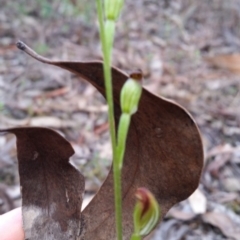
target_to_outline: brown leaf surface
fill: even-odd
[[[133,229],[132,220],[132,213],[135,202],[134,193],[138,187],[146,187],[154,194],[161,206],[162,214],[162,218],[174,204],[188,197],[197,188],[203,164],[203,153],[202,144],[198,130],[193,120],[185,110],[177,104],[162,98],[156,96],[143,89],[143,91],[138,112],[133,116],[128,137],[123,170],[122,175],[123,219],[124,239],[129,239]],[[116,238],[114,218],[113,174],[112,169],[107,178],[99,191],[89,205],[84,209],[83,214],[84,226],[83,233],[80,239],[90,240],[95,239],[103,240]],[[18,42],[18,47],[40,61],[66,69],[78,75],[88,81],[98,89],[105,96],[102,62],[70,62],[52,61],[38,55],[34,52],[22,42]],[[115,115],[116,122],[117,124],[120,116],[119,96],[121,88],[128,76],[114,67],[112,68]]]
[[[205,213],[202,217],[204,222],[207,223],[208,223],[220,229],[221,231],[226,237],[236,240],[240,239],[240,228],[234,224],[234,223],[229,217],[222,213],[212,212],[208,212],[210,213]]]
[[[6,132],[15,134],[17,138],[17,150],[19,166],[20,182],[22,194],[23,218],[25,238],[31,240],[60,239],[64,240],[75,239],[81,233],[81,207],[84,189],[84,178],[69,162],[69,158],[75,153],[70,143],[57,133],[50,129],[33,127],[35,128],[16,128],[0,130],[0,132]]]
[[[232,54],[225,54],[208,57],[205,58],[205,60],[214,66],[220,68],[226,69],[234,73],[239,75],[240,73],[240,54],[236,53]]]

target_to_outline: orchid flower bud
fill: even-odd
[[[151,232],[158,222],[160,217],[160,209],[157,201],[153,195],[148,189],[144,188],[138,188],[136,194],[137,202],[135,206],[134,213],[134,226],[135,230],[134,235],[136,235],[143,236],[148,234]]]
[[[124,3],[124,0],[105,0],[104,4],[105,10],[106,19],[115,21],[117,20],[119,16]]]
[[[122,112],[125,113],[132,115],[132,114],[136,113],[137,109],[138,109],[138,105],[141,95],[142,91],[142,87],[140,81],[142,78],[142,74],[140,73],[135,73],[131,74],[129,79],[125,82],[122,88],[121,93],[120,99]]]

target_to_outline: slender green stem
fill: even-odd
[[[114,186],[115,204],[115,216],[116,220],[117,238],[118,240],[122,240],[122,204],[121,187],[121,171],[119,167],[119,165],[117,161],[116,160],[113,164],[114,180]]]
[[[122,113],[121,117],[120,118],[118,129],[117,146],[116,155],[118,164],[121,170],[123,162],[123,161],[126,145],[127,136],[130,124],[131,116],[131,115],[126,113]]]
[[[100,37],[102,45],[104,64],[103,62],[104,72],[104,76],[106,92],[106,97],[108,105],[108,116],[110,127],[110,131],[112,146],[113,156],[113,160],[115,156],[116,143],[115,122],[114,117],[113,96],[112,86],[111,65],[111,58],[110,54],[108,54],[108,50],[106,47],[106,43],[104,27],[103,13],[102,4],[101,0],[97,0],[98,20],[99,20],[100,32]]]
[[[104,74],[106,93],[106,97],[108,105],[108,116],[110,128],[110,132],[112,145],[113,159],[113,163],[114,185],[115,209],[116,228],[117,232],[117,239],[122,240],[122,214],[121,179],[121,172],[117,163],[116,158],[116,139],[115,124],[114,115],[113,98],[112,81],[111,68],[111,64],[112,46],[109,46],[112,41],[107,41],[106,36],[106,32],[104,24],[102,3],[101,0],[97,0],[97,6],[98,14],[100,29],[100,35],[102,46],[104,63],[103,68],[104,66]],[[114,29],[111,33],[114,35]],[[114,36],[109,36],[113,39]]]

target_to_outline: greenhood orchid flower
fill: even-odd
[[[132,236],[131,240],[134,240],[141,239],[141,237],[147,235],[151,232],[158,222],[160,217],[160,208],[157,201],[153,195],[148,189],[144,188],[138,188],[136,194],[137,202],[135,206],[134,213],[134,233]]]
[[[139,101],[141,96],[142,90],[141,79],[142,81],[142,74],[140,73],[134,73],[130,75],[130,77],[125,83],[122,88],[121,93],[120,99],[122,111],[124,113],[128,113],[126,114],[132,115],[137,112]]]

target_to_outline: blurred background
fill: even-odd
[[[195,119],[201,131],[205,154],[205,164],[199,188],[191,197],[172,208],[161,225],[151,235],[151,240],[207,240],[240,239],[240,93],[240,0],[126,0],[124,10],[118,23],[114,49],[113,65],[127,72],[141,68],[145,76],[144,87],[155,94],[172,99],[186,108]],[[83,80],[68,72],[55,67],[39,63],[16,48],[15,43],[19,38],[40,54],[50,58],[66,60],[101,60],[101,54],[95,5],[95,0],[18,0],[14,1],[0,0],[0,128],[19,126],[40,126],[53,128],[61,132],[72,144],[76,153],[71,160],[86,178],[86,189],[84,205],[92,198],[106,177],[111,165],[111,149],[108,130],[106,102],[96,90]],[[21,199],[17,166],[15,139],[12,135],[0,136],[0,214],[21,205]]]

